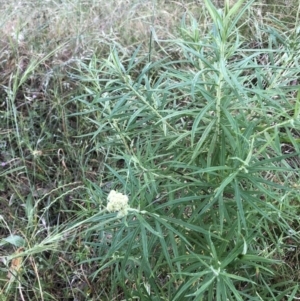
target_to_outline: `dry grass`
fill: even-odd
[[[156,1],[152,0],[142,1],[113,0],[108,2],[100,2],[91,0],[83,1],[51,1],[5,1],[1,4],[0,43],[1,54],[0,63],[0,71],[7,79],[12,72],[25,70],[29,60],[39,60],[51,53],[51,60],[47,60],[47,68],[51,69],[58,65],[66,65],[74,60],[90,58],[94,54],[104,57],[113,45],[122,45],[122,49],[130,54],[138,46],[142,45],[146,54],[149,49],[150,34],[152,30],[154,40],[169,40],[177,35],[177,29],[183,16],[187,12],[191,13],[205,27],[209,26],[207,13],[203,8],[201,1]],[[287,15],[282,11],[281,15],[277,12],[281,10],[287,10],[292,14],[290,8],[292,1],[288,1],[287,5],[277,2],[276,6],[270,4],[266,2],[257,3],[253,8],[253,16],[258,16],[255,21],[261,17],[261,21],[270,14],[281,19]],[[223,3],[217,0],[218,5],[222,7]],[[254,30],[258,27],[249,25]]]

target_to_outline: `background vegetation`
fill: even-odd
[[[35,0],[31,1],[0,1],[0,213],[0,300],[222,300],[298,300],[300,296],[299,158],[300,114],[299,60],[300,56],[300,7],[298,1],[183,1],[124,1]],[[130,208],[127,216],[120,218],[116,213],[106,211],[107,195],[113,189],[127,195]]]

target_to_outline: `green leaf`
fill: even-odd
[[[17,235],[11,235],[6,238],[3,238],[0,243],[0,245],[5,245],[7,243],[14,245],[16,247],[21,247],[25,246],[25,240],[21,237]]]

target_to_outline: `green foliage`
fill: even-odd
[[[22,257],[22,266],[9,282],[2,279],[2,293],[16,298],[23,285],[25,295],[32,300],[48,300],[74,298],[85,300],[289,300],[300,297],[298,283],[299,229],[299,114],[299,35],[282,23],[276,22],[276,28],[268,24],[259,29],[266,40],[260,47],[249,47],[249,37],[242,34],[245,23],[244,19],[254,1],[239,0],[233,6],[226,0],[224,9],[219,9],[209,0],[205,0],[206,27],[202,28],[191,14],[185,14],[179,27],[177,39],[159,40],[156,36],[148,44],[149,52],[144,55],[142,45],[130,54],[115,43],[106,58],[92,55],[89,60],[75,60],[65,74],[74,84],[74,90],[65,94],[60,76],[54,77],[51,93],[45,94],[47,106],[37,106],[33,111],[26,101],[26,115],[18,107],[18,92],[52,54],[30,64],[26,73],[14,75],[5,89],[7,105],[4,125],[10,130],[6,140],[15,149],[1,154],[10,165],[0,173],[14,196],[10,202],[15,214],[3,214],[0,221],[6,233],[0,244],[25,248],[2,258],[7,270],[12,271],[12,260]],[[129,196],[128,214],[122,217],[106,209],[108,194],[112,189]],[[68,284],[58,296],[49,285],[56,281]],[[152,47],[158,46],[165,50],[158,56],[152,56]],[[21,207],[22,221],[17,220]],[[180,56],[174,59],[174,48]],[[11,229],[19,229],[15,235]]]

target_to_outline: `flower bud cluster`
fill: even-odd
[[[118,217],[122,217],[127,215],[129,206],[128,203],[128,196],[121,193],[114,191],[116,190],[111,190],[107,198],[108,201],[106,209],[110,212],[118,212]]]

